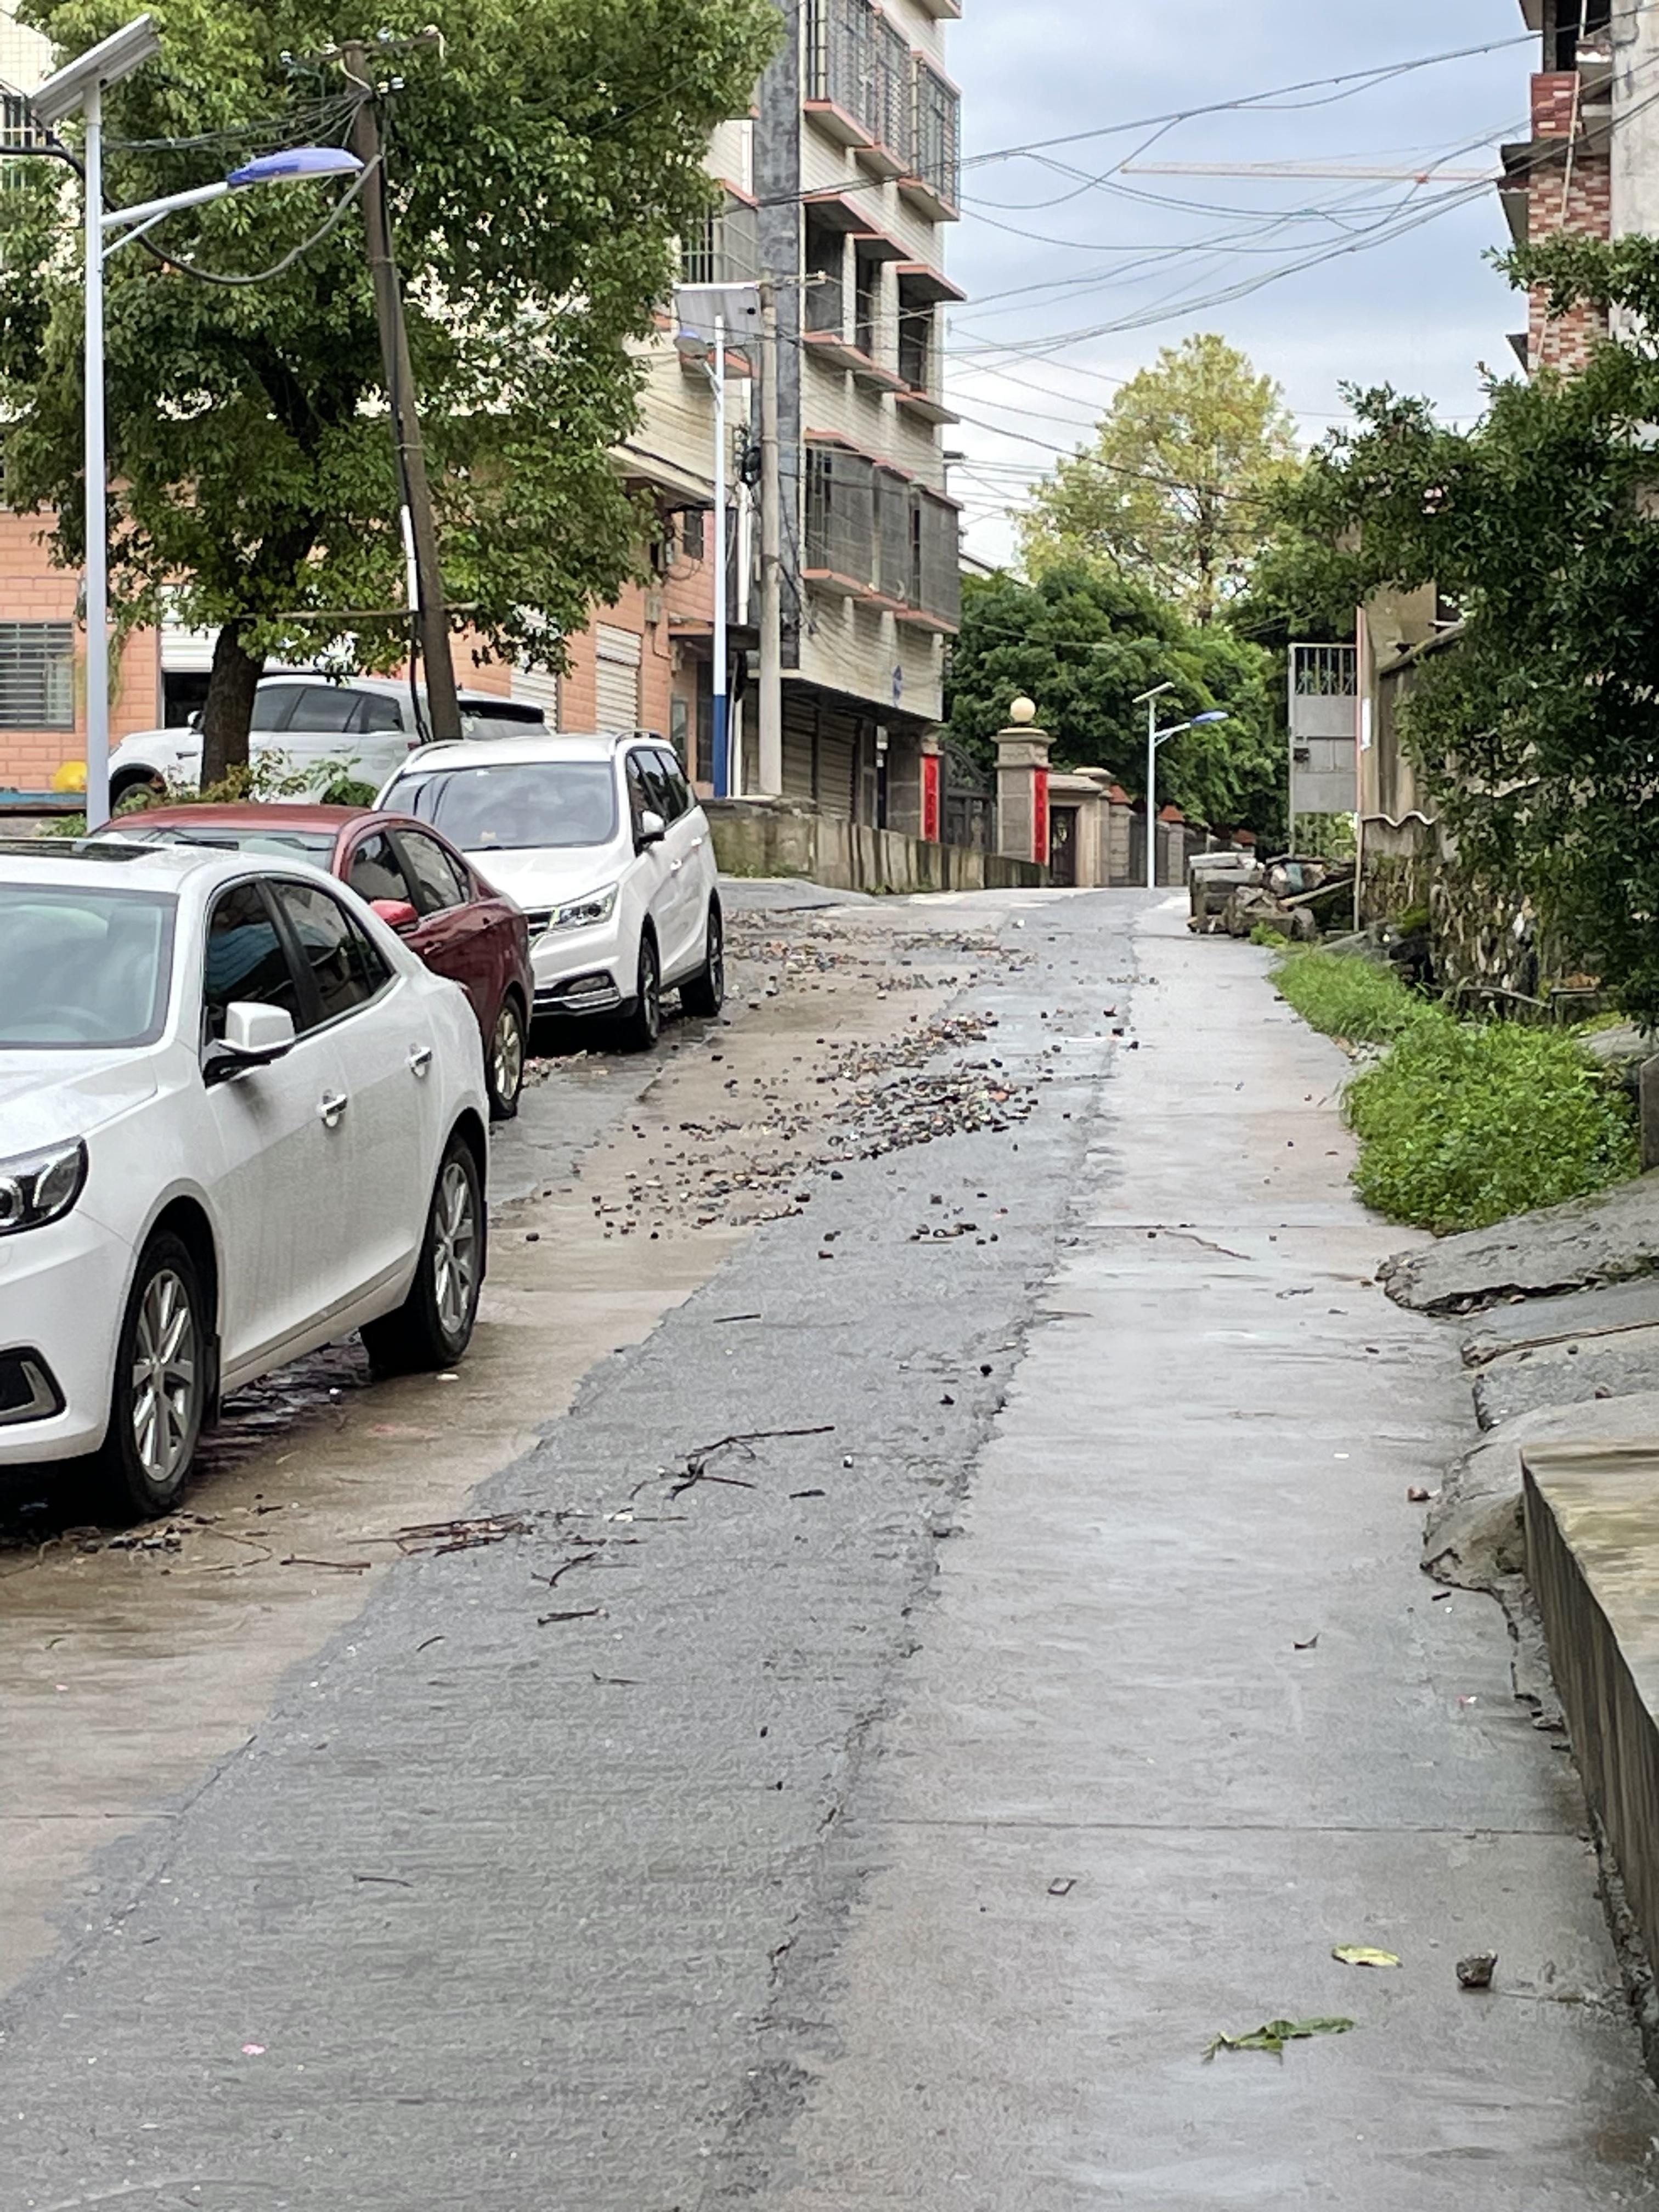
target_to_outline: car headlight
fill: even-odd
[[[84,1187],[88,1170],[88,1152],[84,1140],[79,1139],[0,1160],[0,1237],[19,1232],[58,1220],[73,1208]]]
[[[614,913],[620,885],[613,884],[555,908],[549,927],[548,933],[567,929],[593,927],[607,922]]]

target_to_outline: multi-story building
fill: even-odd
[[[1659,230],[1659,11],[1616,0],[1521,0],[1524,19],[1540,36],[1540,67],[1531,81],[1531,137],[1502,149],[1506,178],[1500,190],[1512,233],[1518,243],[1538,242],[1560,232],[1608,240]],[[1589,307],[1553,318],[1542,294],[1534,291],[1528,332],[1511,341],[1527,368],[1582,368],[1595,340],[1606,333],[1606,319]]]
[[[957,505],[948,495],[942,429],[955,420],[942,398],[945,306],[962,296],[944,272],[943,240],[960,209],[960,99],[944,70],[944,23],[960,14],[960,0],[789,0],[790,36],[762,82],[754,125],[754,185],[761,264],[777,286],[780,325],[780,429],[783,502],[783,794],[861,821],[915,830],[921,741],[940,718],[945,642],[957,629],[960,601]],[[758,750],[750,716],[744,749],[746,790],[757,789]]]

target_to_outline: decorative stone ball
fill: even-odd
[[[1035,702],[1026,697],[1021,696],[1014,700],[1010,709],[1011,720],[1013,724],[1019,726],[1027,726],[1035,721],[1037,711]]]

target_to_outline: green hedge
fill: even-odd
[[[1599,1191],[1640,1171],[1636,1115],[1630,1102],[1569,1032],[1498,1021],[1462,1022],[1413,994],[1391,974],[1360,958],[1310,951],[1293,954],[1275,972],[1280,993],[1316,1028],[1350,1040],[1390,1043],[1385,1057],[1355,1078],[1346,1094],[1346,1112],[1362,1146],[1354,1183],[1363,1200],[1392,1219],[1441,1233],[1489,1226],[1513,1214]]]

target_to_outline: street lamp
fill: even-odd
[[[1191,728],[1224,722],[1231,718],[1226,711],[1214,710],[1202,713],[1179,723],[1160,728],[1158,723],[1156,701],[1177,688],[1173,682],[1167,682],[1137,697],[1134,702],[1147,707],[1146,833],[1146,889],[1156,890],[1157,848],[1157,755],[1163,744]]]
[[[87,690],[87,822],[91,830],[108,821],[109,707],[106,470],[104,353],[104,263],[120,246],[146,233],[173,211],[212,202],[240,189],[261,184],[357,173],[362,166],[356,155],[336,148],[296,148],[250,161],[216,183],[106,214],[103,208],[101,102],[104,89],[127,78],[161,51],[161,41],[149,16],[144,14],[52,76],[32,99],[37,120],[48,130],[79,109],[85,127],[85,435]]]
[[[715,398],[714,500],[716,523],[714,633],[713,643],[714,787],[717,799],[733,796],[728,690],[729,649],[726,367],[727,335],[752,332],[761,323],[762,297],[758,283],[678,285],[675,294],[680,337],[712,349],[712,362],[704,364]]]

